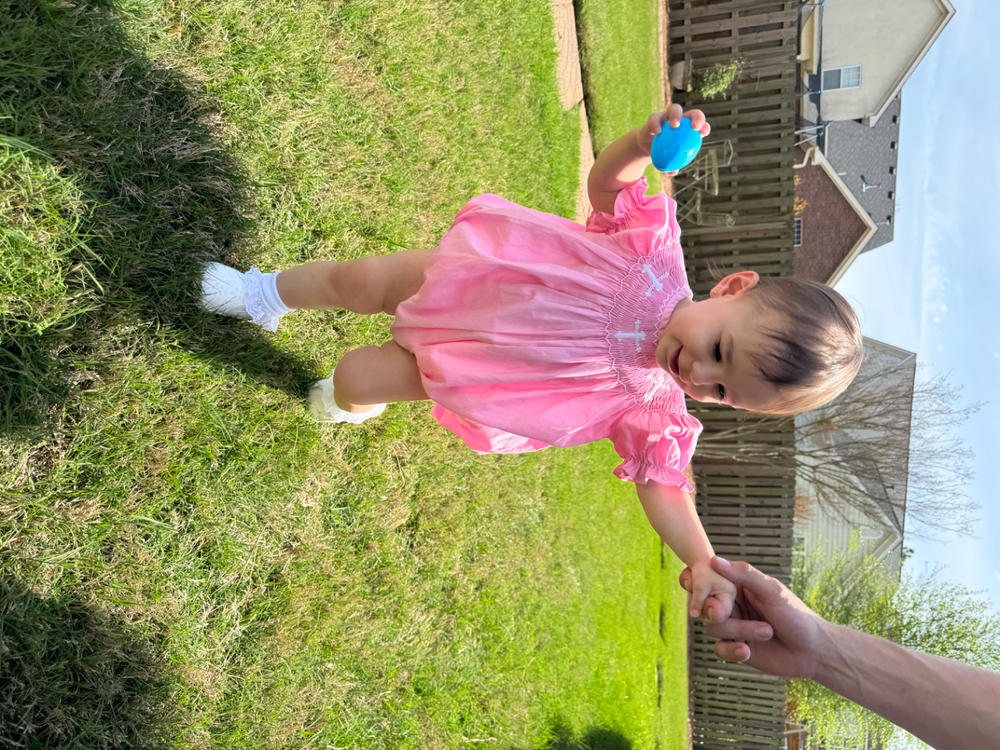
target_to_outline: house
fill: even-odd
[[[853,120],[832,122],[825,127],[823,152],[832,167],[875,225],[876,229],[859,251],[867,252],[893,240],[897,168],[900,128],[901,96],[897,95],[889,105],[878,122],[870,126]]]
[[[877,224],[844,179],[817,144],[812,143],[797,147],[795,158],[795,185],[796,207],[794,222],[794,238],[795,252],[793,272],[795,276],[834,285],[858,255],[863,252],[878,230]]]
[[[888,3],[865,0],[812,0],[802,6],[799,61],[805,85],[801,114],[809,120],[833,122],[855,120],[870,127],[878,122],[955,13],[949,0],[892,0]],[[816,105],[822,117],[808,118],[810,105]]]
[[[854,383],[829,406],[796,417],[796,440],[801,456],[821,451],[828,460],[842,464],[860,491],[872,500],[867,513],[854,506],[839,504],[834,507],[817,499],[821,493],[806,479],[797,479],[797,512],[794,527],[795,538],[803,553],[831,554],[847,548],[853,533],[858,535],[865,552],[882,560],[888,570],[898,572],[902,559],[905,513],[909,464],[910,419],[916,368],[916,354],[870,338],[865,338],[865,361]],[[833,428],[825,415],[836,412],[841,403],[851,403],[855,411]],[[865,445],[877,446],[879,450],[864,450]]]
[[[801,7],[797,56],[801,91],[797,112],[797,160],[795,236],[797,251],[795,275],[835,283],[858,254],[877,248],[893,239],[900,118],[900,91],[956,11],[948,0],[894,0],[888,3],[865,0],[812,0]]]
[[[827,123],[821,137],[798,145],[795,159],[797,208],[795,217],[796,275],[834,285],[858,255],[885,244],[893,239],[899,134],[900,99],[898,95],[876,125],[870,127],[855,121]]]

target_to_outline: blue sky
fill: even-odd
[[[894,241],[861,256],[836,286],[857,308],[865,334],[918,353],[918,361],[932,373],[941,373],[963,388],[965,400],[985,402],[982,410],[966,424],[965,439],[975,454],[975,478],[968,490],[981,507],[975,539],[953,538],[941,544],[908,537],[905,543],[916,551],[909,568],[918,573],[926,563],[944,563],[941,578],[983,591],[1000,613],[1000,494],[991,470],[1000,463],[1000,364],[1000,252],[995,221],[1000,221],[1000,150],[994,131],[1000,124],[1000,109],[993,76],[1000,58],[995,31],[1000,27],[1000,4],[994,0],[952,0],[957,13],[902,90]]]

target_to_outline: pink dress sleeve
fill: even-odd
[[[702,426],[697,419],[687,414],[672,414],[637,408],[628,411],[615,425],[610,436],[615,449],[624,462],[613,470],[619,478],[641,484],[651,481],[680,488],[691,493],[693,488],[682,470],[689,464]]]
[[[613,214],[593,210],[585,226],[588,232],[610,235],[614,235],[618,241],[628,245],[636,255],[643,256],[655,251],[662,252],[666,249],[684,263],[679,242],[680,228],[676,219],[676,201],[660,191],[650,195],[645,194],[648,187],[645,177],[641,177],[638,181],[620,191],[616,197]]]

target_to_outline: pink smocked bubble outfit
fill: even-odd
[[[651,481],[691,489],[681,470],[689,463],[702,425],[686,411],[683,393],[654,359],[659,336],[678,301],[692,295],[685,276],[674,201],[662,193],[645,197],[646,181],[642,179],[618,194],[613,215],[593,211],[586,226],[512,203],[493,195],[478,196],[464,206],[427,264],[425,281],[416,294],[398,306],[392,332],[396,341],[415,355],[427,395],[434,401],[433,416],[477,452],[518,453],[554,445],[569,446],[609,438],[623,461],[615,470],[617,477],[641,483]]]

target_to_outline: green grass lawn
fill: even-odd
[[[579,31],[581,64],[588,113],[595,150],[599,152],[626,129],[643,123],[651,113],[662,108],[664,85],[660,66],[658,0],[579,0],[577,25]]]
[[[316,426],[303,411],[304,391],[348,349],[387,338],[389,319],[333,312],[290,315],[275,336],[192,308],[193,282],[206,259],[271,268],[318,258],[349,258],[433,245],[466,199],[485,190],[564,216],[572,214],[577,184],[578,121],[559,107],[549,2],[146,0],[89,2],[0,0],[0,640],[0,743],[42,747],[451,748],[482,740],[502,748],[684,747],[687,715],[685,621],[673,557],[665,561],[630,487],[610,475],[616,460],[607,444],[515,457],[475,456],[430,419],[426,404],[391,406],[384,417],[359,428]]]
[[[624,132],[645,122],[651,113],[662,110],[664,103],[664,86],[660,63],[658,0],[578,0],[576,6],[578,11],[577,24],[579,36],[581,65],[587,111],[595,151],[599,152]],[[651,190],[660,190],[659,173],[651,166],[645,171]]]

